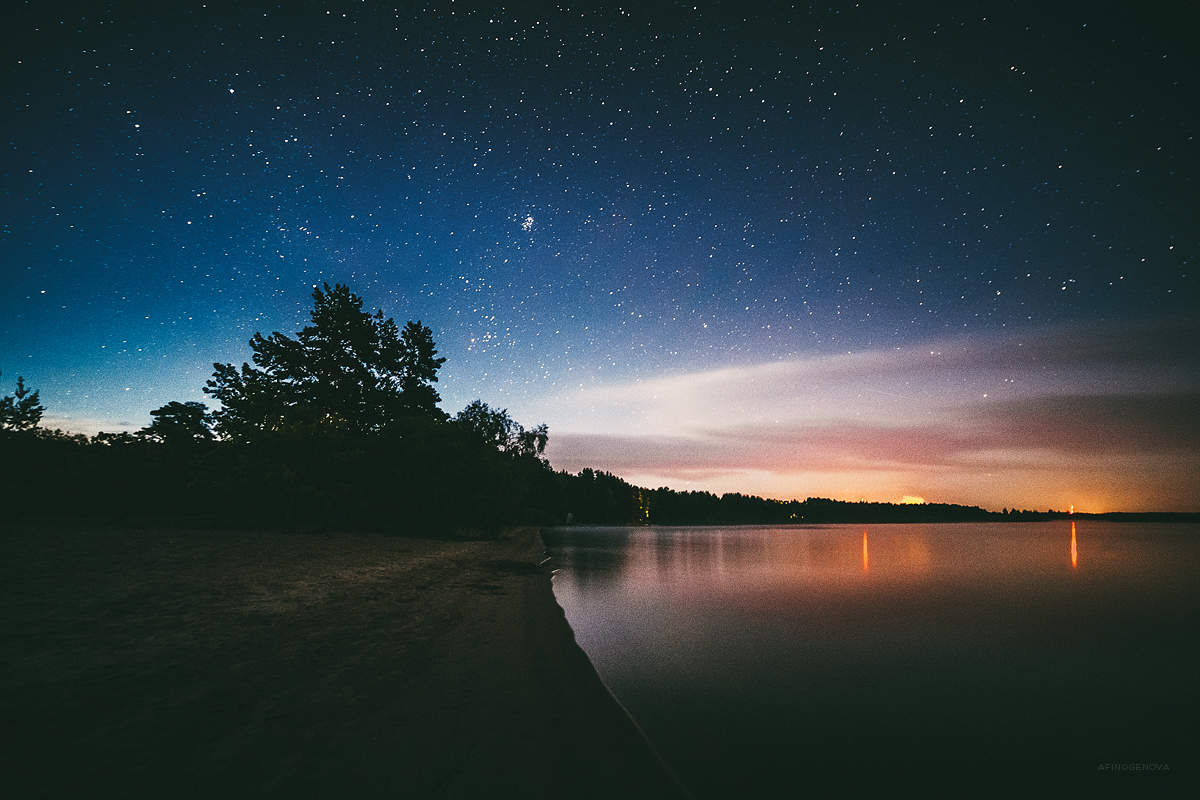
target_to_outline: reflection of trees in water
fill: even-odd
[[[657,578],[661,581],[685,579],[691,574],[708,572],[719,559],[719,532],[706,528],[668,528],[656,530],[653,538],[647,541],[646,546],[653,548]]]
[[[845,536],[829,535],[804,536],[807,553],[810,563],[821,568],[830,568],[842,565],[846,560],[846,545]]]
[[[769,543],[773,529],[705,527],[641,529],[635,550],[637,560],[648,563],[653,559],[656,577],[660,580],[688,580],[690,576],[706,576],[718,574],[724,577],[757,569],[770,556]]]
[[[653,550],[655,573],[658,580],[662,581],[667,580],[672,571],[673,557],[673,548],[665,545],[669,543],[664,537],[664,532],[656,530],[656,534],[650,542]]]
[[[940,570],[963,569],[975,561],[1015,569],[1014,555],[990,538],[968,530],[935,530],[926,525],[874,526],[869,529],[869,568],[863,526],[629,527],[575,528],[548,531],[545,538],[556,558],[555,566],[568,570],[580,587],[629,586],[652,582],[699,586],[705,582],[752,585],[762,581],[781,581],[801,585],[862,578],[865,570],[881,578],[916,579]]]
[[[729,531],[722,530],[719,539],[720,555],[723,566],[740,568],[752,564],[759,563],[768,552],[768,547],[770,532],[744,532],[740,530],[734,529]]]
[[[1192,631],[1200,597],[1194,575],[1200,541],[1193,528],[1157,529],[1136,525],[1054,523],[1039,524],[842,526],[825,529],[731,527],[610,529],[588,537],[587,572],[598,580],[617,580],[579,600],[571,625],[588,633],[589,656],[607,669],[604,678],[674,766],[707,796],[769,795],[774,783],[794,781],[797,768],[843,780],[860,768],[865,746],[875,769],[926,781],[931,764],[962,786],[982,775],[1004,775],[1014,762],[1030,766],[1020,776],[1091,774],[1098,753],[1110,748],[1153,751],[1158,762],[1184,762],[1193,727],[1187,701],[1195,695]],[[1087,564],[1074,573],[1068,565],[1072,535]]]
[[[561,567],[570,571],[574,580],[583,588],[597,584],[612,583],[620,580],[629,560],[631,528],[605,528],[601,529],[571,528],[552,531],[545,534],[547,544]]]

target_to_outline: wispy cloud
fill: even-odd
[[[754,491],[788,497],[822,493],[892,499],[908,492],[948,501],[1045,506],[1051,502],[1112,506],[1195,508],[1200,502],[1188,479],[1200,464],[1200,388],[1195,323],[1101,329],[1057,328],[1030,335],[932,342],[919,346],[713,370],[584,390],[551,398],[539,417],[551,423],[551,461],[562,468],[598,467],[644,482],[722,490]]]

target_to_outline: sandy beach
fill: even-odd
[[[665,797],[681,795],[638,732],[601,683],[554,600],[537,530],[516,531],[497,541],[462,541],[347,532],[297,533],[67,527],[29,524],[0,535],[0,583],[5,666],[0,691],[8,735],[4,771],[9,796],[126,796],[231,795],[462,797]]]

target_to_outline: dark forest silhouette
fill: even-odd
[[[554,522],[567,512],[560,508],[558,479],[542,455],[549,435],[544,425],[528,431],[502,411],[477,400],[452,419],[438,407],[437,372],[446,359],[438,356],[430,328],[414,321],[401,328],[380,312],[364,312],[362,300],[343,284],[314,288],[310,324],[293,337],[279,332],[251,338],[252,363],[218,364],[203,391],[221,403],[212,413],[204,403],[174,401],[151,411],[152,423],[136,433],[102,433],[92,437],[41,428],[39,397],[19,380],[17,394],[0,400],[0,444],[4,449],[1,472],[6,511],[26,515],[63,514],[120,521],[157,521],[227,526],[400,528],[420,531],[493,530],[505,524]]]
[[[18,378],[14,394],[0,398],[0,490],[7,516],[65,515],[91,519],[246,527],[350,527],[410,530],[416,532],[493,531],[510,524],[686,524],[890,522],[1029,520],[1066,516],[1062,511],[989,511],[973,506],[941,504],[907,505],[827,500],[782,501],[744,495],[642,488],[604,471],[554,472],[543,455],[550,434],[544,423],[528,430],[502,410],[476,399],[452,418],[438,408],[437,376],[442,363],[429,328],[416,321],[401,328],[381,311],[365,312],[362,300],[344,285],[325,286],[314,288],[311,322],[293,338],[279,332],[250,339],[253,364],[217,364],[203,391],[221,404],[211,413],[204,403],[172,401],[150,412],[152,423],[136,433],[101,433],[92,437],[39,427],[44,410],[38,394]]]

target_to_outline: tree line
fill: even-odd
[[[423,530],[489,530],[505,524],[552,522],[565,513],[558,505],[557,478],[543,455],[549,437],[546,425],[527,429],[502,410],[477,399],[453,417],[440,410],[436,385],[442,363],[429,328],[416,321],[401,327],[380,311],[365,312],[362,300],[345,285],[314,287],[310,323],[295,335],[256,333],[250,341],[251,363],[216,363],[203,391],[220,405],[213,411],[200,401],[173,401],[151,411],[151,423],[137,432],[101,433],[92,437],[41,428],[41,399],[19,379],[16,393],[0,401],[0,487],[8,514],[65,514],[88,518],[229,526],[350,527]]]
[[[430,329],[416,320],[401,327],[379,310],[369,313],[348,286],[314,286],[311,322],[295,335],[256,333],[250,341],[251,363],[216,363],[202,391],[219,404],[215,411],[198,401],[173,401],[151,411],[151,424],[134,433],[69,434],[39,426],[44,410],[38,394],[18,376],[15,393],[0,399],[0,490],[7,516],[65,514],[83,518],[228,526],[342,527],[485,531],[515,523],[684,524],[886,522],[1046,518],[1039,512],[993,513],[971,505],[851,503],[815,498],[781,501],[746,495],[642,488],[603,471],[555,472],[543,456],[550,435],[545,424],[526,429],[506,412],[476,399],[452,417],[438,407],[439,355]]]
[[[575,475],[559,473],[572,522],[592,524],[788,524],[889,523],[997,521],[1037,521],[1065,517],[1067,512],[1005,509],[1001,512],[989,511],[977,506],[939,503],[905,504],[860,501],[853,502],[811,497],[804,500],[780,500],[736,493],[715,494],[707,491],[679,491],[664,487],[649,489],[634,485],[608,472],[586,469]]]

